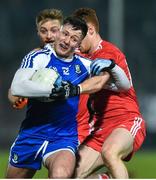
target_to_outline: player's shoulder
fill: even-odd
[[[88,61],[90,62],[91,60],[84,54],[79,53],[78,55],[77,53],[74,55],[75,57],[76,58],[83,61],[83,60]]]
[[[101,44],[102,46],[101,50],[104,51],[112,51],[110,52],[114,51],[114,52],[123,54],[123,52],[114,44],[110,42],[106,41],[103,40]]]
[[[86,58],[88,57],[83,56],[83,54],[76,54],[74,55],[77,60],[81,62],[84,66],[90,66],[91,62],[92,62],[91,59]]]
[[[85,71],[86,69],[89,73],[90,71],[90,66],[92,61],[91,60],[87,58],[82,56],[83,55],[75,54],[74,57],[75,57],[75,61],[74,61],[76,69],[78,70],[79,68],[77,67],[81,67],[80,66],[85,68]]]
[[[51,51],[50,46],[45,46],[42,48],[36,48],[32,50],[24,56],[24,59],[33,59],[40,56],[45,56],[49,55]]]
[[[51,56],[51,52],[52,54],[50,47],[48,46],[44,46],[46,47],[36,49],[35,51],[35,49],[31,51],[26,55],[24,57],[22,61],[21,66],[22,68],[33,67],[34,65],[39,63],[40,64],[45,64],[43,63],[48,62]]]
[[[101,48],[99,48],[99,49],[95,54],[95,56],[103,58],[116,59],[120,58],[118,57],[122,58],[125,58],[125,55],[124,54],[117,46],[110,42],[106,41],[103,40],[101,43]]]

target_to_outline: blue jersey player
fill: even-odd
[[[22,123],[19,134],[11,148],[9,164],[6,177],[9,178],[31,178],[37,170],[41,168],[41,163],[43,162],[48,171],[49,178],[68,178],[72,176],[75,165],[75,154],[78,146],[77,125],[76,118],[78,102],[78,96],[60,102],[59,101],[49,102],[42,102],[34,98],[30,99],[27,110],[25,119]],[[54,68],[62,76],[63,80],[72,82],[73,84],[77,85],[86,79],[89,75],[90,61],[73,54],[75,50],[79,46],[81,41],[85,36],[87,32],[87,27],[85,22],[76,18],[70,17],[64,20],[64,23],[55,44],[54,49],[49,45],[46,46],[41,50],[29,53],[23,60],[21,66],[17,71],[13,80],[11,88],[11,94],[25,97],[42,96],[48,97],[52,93],[50,89],[42,88],[40,84],[34,83],[29,79],[36,70],[42,68]]]

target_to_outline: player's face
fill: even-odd
[[[59,36],[58,35],[55,43],[55,49],[56,53],[59,57],[68,58],[72,57],[74,52],[75,52],[75,49],[78,48],[82,39],[82,31],[80,30],[74,30],[72,26],[69,24],[65,24],[67,25],[64,25],[60,31]]]
[[[57,35],[58,35],[61,25],[59,21],[60,20],[55,20],[47,19],[47,21],[44,21],[43,23],[43,21],[39,23],[38,28],[38,34],[40,38],[40,39],[43,44],[44,45],[48,43],[49,43],[53,44],[55,41]]]

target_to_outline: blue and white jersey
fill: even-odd
[[[51,102],[41,102],[36,99],[29,99],[27,108],[26,117],[22,123],[21,128],[21,132],[32,136],[50,140],[57,139],[60,137],[77,137],[78,132],[77,131],[77,121],[76,117],[78,110],[79,96],[75,96],[66,100]],[[38,69],[46,67],[47,68],[52,68],[58,72],[62,76],[62,80],[69,81],[73,84],[76,85],[82,82],[89,77],[90,73],[90,67],[91,61],[75,54],[72,59],[62,59],[58,58],[54,50],[50,45],[46,45],[43,49],[37,51],[33,51],[26,55],[22,61],[21,68],[31,68]]]

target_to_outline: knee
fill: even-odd
[[[68,169],[69,168],[62,167],[57,168],[53,169],[53,171],[49,171],[49,175],[48,176],[51,180],[51,178],[58,179],[64,179],[69,178],[73,175],[72,174]]]
[[[74,174],[74,178],[79,178],[77,179],[81,178],[85,178],[88,174],[89,171],[90,173],[88,166],[84,166],[86,167],[77,167],[75,170]]]
[[[120,160],[120,157],[116,147],[112,145],[108,144],[110,145],[103,145],[102,152],[102,157],[104,161],[105,164],[108,165],[112,165],[110,164],[115,163],[119,158]]]

